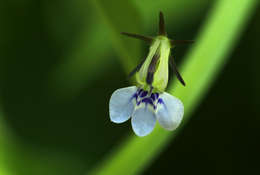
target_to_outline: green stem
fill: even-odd
[[[170,86],[170,93],[178,97],[183,101],[185,108],[185,114],[184,121],[180,127],[175,132],[169,132],[162,129],[157,125],[154,131],[149,135],[143,138],[140,138],[132,135],[118,147],[102,162],[96,166],[89,174],[102,175],[114,175],[119,174],[130,175],[139,173],[146,168],[159,153],[160,153],[170,140],[174,138],[189,119],[193,111],[205,95],[218,73],[224,65],[227,60],[227,55],[231,52],[247,21],[257,4],[257,0],[228,0],[219,0],[213,9],[209,17],[201,31],[199,36],[196,40],[196,43],[191,51],[187,56],[186,61],[182,67],[182,75],[187,83],[187,87],[183,87],[179,85]]]

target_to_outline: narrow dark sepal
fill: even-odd
[[[153,81],[153,79],[155,71],[156,65],[158,61],[160,56],[159,52],[159,48],[161,47],[158,47],[154,55],[148,68],[148,71],[146,79],[146,83],[150,85],[152,85]]]
[[[145,59],[143,59],[133,70],[129,73],[128,78],[131,78],[135,73],[139,71],[145,61]]]
[[[186,44],[190,44],[194,43],[194,40],[170,40],[171,45],[172,47],[178,45]]]
[[[170,56],[169,60],[169,64],[175,73],[177,78],[181,83],[184,87],[186,84],[179,72],[175,63],[172,56]]]
[[[138,39],[142,40],[150,44],[153,42],[153,38],[149,36],[144,36],[142,35],[129,33],[125,32],[122,32],[120,33],[126,36]]]
[[[164,16],[162,12],[160,10],[159,17],[159,35],[160,35],[166,36],[167,35],[166,32],[165,27]]]
[[[153,76],[154,74],[150,72],[148,72],[146,79],[146,83],[150,85],[152,85],[153,80]]]

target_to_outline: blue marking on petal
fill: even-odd
[[[146,104],[150,104],[153,108],[154,109],[156,109],[156,106],[153,101],[152,98],[144,98],[143,100],[142,98],[142,103],[145,103],[146,107],[148,105]]]
[[[154,102],[156,99],[156,98],[154,93],[152,93],[150,97]]]
[[[158,93],[152,93],[150,96],[152,99],[154,101],[158,99],[159,95]]]
[[[154,93],[156,99],[160,98],[159,97],[159,93]]]
[[[164,103],[162,99],[163,98],[159,98],[157,104],[164,104]]]
[[[143,99],[142,100],[143,104],[144,103],[153,105],[153,100],[150,98],[145,98]]]
[[[138,95],[142,98],[146,96],[147,96],[148,92],[146,91],[142,91],[140,95]]]
[[[138,96],[136,92],[132,97],[131,100],[134,98],[135,98],[137,102]]]
[[[137,93],[138,97],[143,91],[143,89],[138,89],[136,93]]]

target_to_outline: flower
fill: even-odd
[[[138,34],[122,33],[122,34],[139,39],[143,40],[151,44],[148,55],[130,74],[131,75],[136,74],[137,86],[132,86],[124,88],[118,89],[111,96],[109,104],[109,108],[110,120],[115,123],[121,123],[126,121],[131,118],[132,128],[136,135],[141,136],[145,136],[150,133],[153,129],[157,120],[162,127],[168,130],[173,130],[177,128],[181,122],[184,114],[184,107],[181,101],[175,97],[165,92],[168,82],[168,73],[169,63],[173,70],[174,70],[179,81],[185,86],[185,82],[178,71],[174,61],[170,55],[171,48],[172,48],[177,44],[189,43],[194,41],[188,40],[172,40],[167,37],[164,24],[163,14],[160,11],[159,18],[159,35],[155,38],[139,35]]]
[[[177,128],[181,121],[184,113],[184,109],[183,105],[181,101],[175,97],[165,92],[161,93],[155,92],[156,93],[149,92],[135,86],[132,86],[124,88],[118,89],[112,94],[109,104],[110,118],[112,122],[117,123],[122,123],[126,121],[131,117],[131,122],[133,130],[137,136],[145,136],[150,133],[153,129],[157,120],[162,127],[168,130],[173,130]]]

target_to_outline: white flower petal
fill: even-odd
[[[177,128],[181,122],[182,119],[184,114],[184,107],[181,101],[177,98],[169,94],[164,92],[163,94],[160,94],[160,98],[162,99],[163,103],[157,105],[158,108],[156,114],[157,119],[160,125],[164,128],[168,130],[173,130]]]
[[[127,121],[131,116],[134,110],[134,100],[136,99],[132,99],[133,96],[137,90],[137,87],[133,86],[130,87],[118,89],[114,92],[113,93],[110,99],[109,106],[109,112],[111,121],[115,123],[121,123]]]
[[[140,104],[142,105],[141,107],[136,109],[133,114],[131,119],[132,127],[136,135],[142,137],[140,136],[145,136],[150,133],[153,129],[155,125],[156,121],[156,119],[154,111],[152,107],[148,105],[146,107],[145,104]]]

